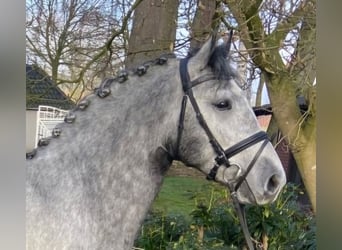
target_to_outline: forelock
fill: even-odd
[[[210,67],[214,75],[220,80],[224,80],[238,77],[236,72],[232,67],[230,63],[230,58],[225,44],[221,44],[223,45],[216,46],[214,50],[211,55],[207,65]],[[188,57],[190,58],[194,56],[199,50],[199,48],[196,48],[189,52]]]
[[[236,76],[236,72],[235,72],[230,64],[230,58],[228,54],[228,52],[225,45],[223,44],[224,45],[216,46],[209,60],[208,65],[212,70],[215,76],[220,80],[235,78]]]

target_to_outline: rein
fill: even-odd
[[[192,87],[204,82],[217,79],[214,75],[204,76],[199,77],[191,81],[189,75],[187,66],[189,58],[180,59],[180,74],[184,95],[182,101],[181,110],[179,119],[178,132],[176,144],[176,158],[179,158],[179,149],[184,128],[184,120],[187,101],[189,100],[196,114],[196,118],[206,134],[212,147],[216,154],[214,165],[207,176],[207,180],[215,180],[218,169],[223,165],[224,167],[228,168],[233,165],[228,161],[231,157],[256,144],[257,143],[263,141],[261,146],[248,166],[245,172],[239,178],[235,186],[227,181],[227,185],[231,195],[236,212],[238,216],[247,245],[250,250],[254,250],[254,246],[252,242],[252,238],[249,232],[245,214],[244,205],[239,203],[237,196],[237,190],[245,180],[249,189],[249,187],[246,178],[265,147],[269,141],[266,133],[262,131],[256,133],[225,150],[223,148],[217,140],[209,128],[200,110],[192,91]]]

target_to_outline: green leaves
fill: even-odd
[[[167,250],[172,249],[181,250],[204,250],[213,249],[218,250],[241,249],[244,244],[244,240],[239,223],[234,210],[233,206],[229,201],[226,190],[224,190],[215,185],[204,185],[201,190],[194,192],[191,199],[194,199],[196,204],[189,216],[185,216],[174,214],[163,214],[163,212],[153,212],[149,215],[141,229],[141,233],[136,241],[136,246],[148,250],[163,249]],[[296,200],[302,191],[297,187],[291,184],[287,184],[277,201],[272,204],[261,206],[246,206],[246,212],[248,225],[252,236],[257,242],[267,244],[269,250],[306,249],[311,250],[316,249],[316,223],[315,219],[311,213],[302,210]]]

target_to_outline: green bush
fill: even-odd
[[[298,187],[292,184],[287,184],[287,185],[282,192],[281,196],[272,204],[264,206],[249,206],[246,211],[247,212],[250,231],[253,232],[252,236],[262,242],[263,235],[268,236],[268,249],[316,249],[316,223],[313,214],[309,211],[304,211],[297,202],[299,193],[302,193]]]
[[[157,212],[151,212],[146,218],[144,223],[141,228],[141,233],[136,242],[136,246],[141,247],[145,249],[169,249],[168,246],[173,242],[178,242],[183,235],[185,234],[189,227],[188,223],[182,215],[172,214],[165,215],[160,212],[156,211]]]
[[[240,225],[232,204],[229,201],[229,195],[225,189],[220,188],[216,185],[209,184],[202,187],[207,190],[211,188],[211,194],[209,197],[203,195],[201,191],[194,193],[191,198],[195,200],[195,206],[192,212],[187,216],[176,214],[163,214],[162,212],[154,211],[150,213],[142,227],[139,236],[136,241],[136,247],[148,250],[162,249],[203,250],[213,249],[218,250],[241,249],[244,244],[244,240]],[[264,249],[274,250],[291,249],[316,249],[316,229],[315,218],[311,213],[300,208],[297,201],[298,196],[301,192],[299,188],[291,184],[287,184],[277,201],[272,204],[261,206],[246,206],[246,213],[249,230],[253,238],[264,245]]]

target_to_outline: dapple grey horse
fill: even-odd
[[[54,129],[51,137],[40,141],[39,146],[34,153],[27,155],[27,175],[26,195],[27,249],[103,249],[131,249],[140,226],[162,184],[162,180],[172,161],[176,159],[199,170],[224,185],[240,183],[236,192],[239,202],[246,204],[265,204],[275,200],[286,181],[282,165],[271,143],[264,138],[255,140],[249,144],[243,140],[261,132],[256,118],[237,84],[239,77],[228,63],[228,44],[217,46],[210,38],[199,50],[184,61],[165,56],[152,60],[133,70],[120,72],[117,77],[105,79],[95,91],[80,102],[77,107],[68,114],[64,123]]]

